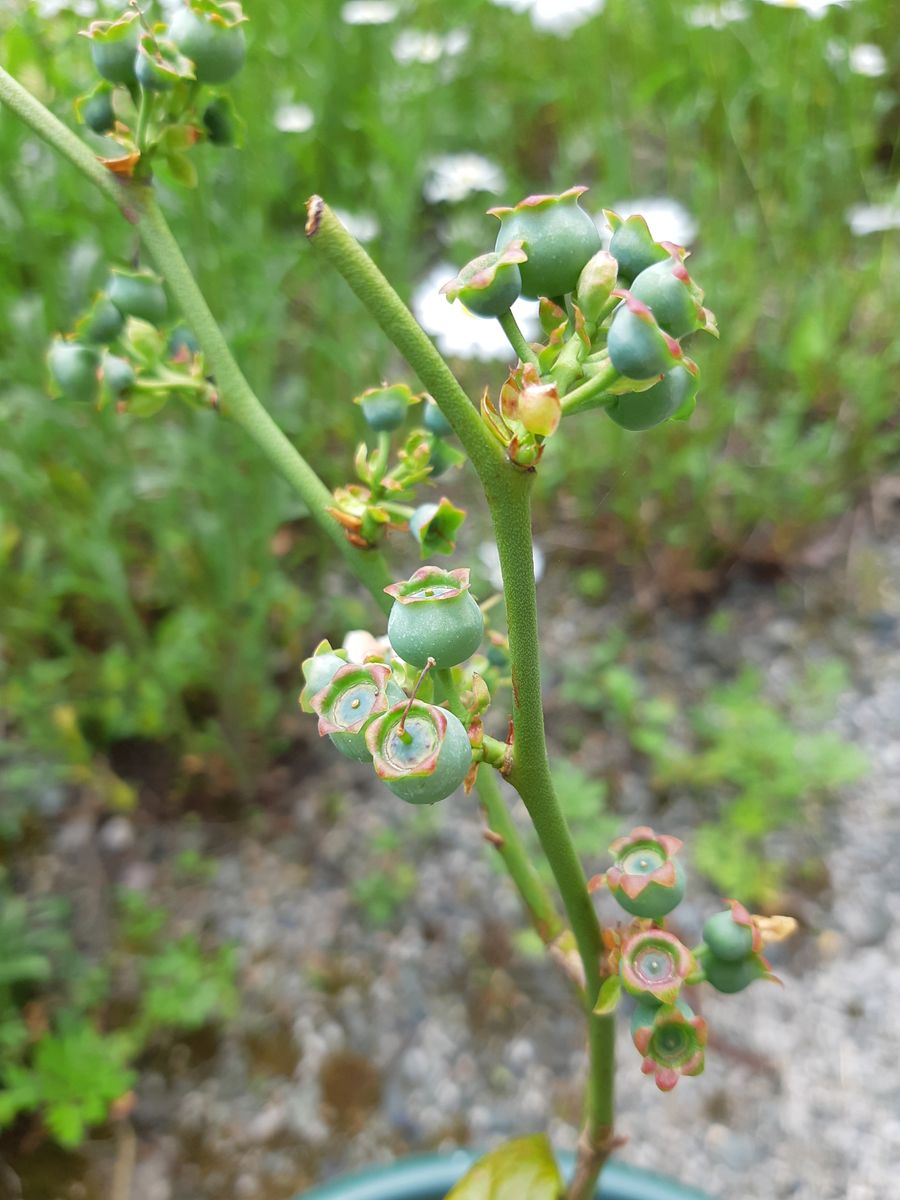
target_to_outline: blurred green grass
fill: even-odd
[[[195,193],[164,187],[165,209],[254,387],[333,485],[344,481],[361,424],[349,398],[380,378],[405,376],[401,364],[341,282],[322,272],[303,238],[304,200],[315,190],[345,212],[372,214],[379,231],[369,248],[405,297],[438,260],[460,262],[490,246],[489,204],[584,182],[592,212],[635,196],[666,196],[681,202],[699,225],[691,265],[719,318],[722,340],[698,349],[705,382],[693,420],[633,436],[595,413],[576,435],[558,438],[542,465],[540,524],[576,513],[590,534],[599,519],[615,525],[621,562],[674,551],[685,564],[714,569],[744,557],[782,564],[855,503],[874,479],[897,470],[900,258],[897,231],[854,236],[846,216],[853,205],[897,202],[900,117],[900,11],[893,0],[853,0],[820,18],[748,0],[745,18],[715,29],[690,23],[696,4],[658,0],[614,0],[567,39],[536,31],[526,15],[479,0],[418,0],[385,25],[349,25],[333,0],[248,2],[252,22],[250,62],[233,90],[248,131],[243,151],[197,150],[202,185]],[[2,753],[24,796],[41,789],[49,763],[68,781],[104,789],[104,757],[131,743],[166,748],[176,765],[168,784],[188,789],[200,763],[222,787],[251,791],[255,774],[289,737],[299,661],[318,634],[336,635],[365,616],[281,480],[216,415],[173,411],[152,422],[71,410],[46,397],[43,357],[51,333],[69,327],[113,263],[135,255],[134,236],[75,173],[0,112],[0,592],[4,604],[0,700],[6,734]],[[33,4],[15,4],[0,15],[0,61],[71,124],[73,99],[92,84],[89,54],[75,31],[86,22],[65,7],[46,20]],[[506,193],[427,203],[422,194],[433,155],[482,154],[506,174]],[[428,62],[396,60],[397,38],[408,31],[467,34],[466,49]],[[879,44],[888,70],[874,78],[851,71],[850,47]],[[502,380],[502,366],[458,363],[471,394]],[[279,131],[275,114],[289,104],[308,105],[312,120],[306,132]],[[82,736],[73,750],[70,711]]]

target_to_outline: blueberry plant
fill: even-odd
[[[85,32],[99,80],[78,108],[89,133],[106,139],[95,151],[6,73],[0,70],[0,99],[95,184],[134,227],[155,270],[113,268],[108,285],[73,331],[50,346],[47,365],[54,392],[66,403],[118,406],[149,417],[171,398],[215,405],[242,428],[300,494],[310,513],[387,618],[387,637],[354,658],[324,641],[304,663],[301,702],[337,752],[370,769],[402,802],[427,806],[476,789],[487,821],[486,839],[495,847],[551,957],[565,969],[584,1015],[588,1050],[584,1124],[573,1178],[564,1186],[545,1138],[526,1139],[486,1157],[452,1192],[459,1200],[498,1195],[527,1172],[532,1200],[587,1200],[614,1145],[614,1013],[625,996],[632,1007],[631,1034],[642,1070],[664,1091],[703,1069],[707,1026],[688,1001],[701,982],[727,994],[772,976],[763,953],[765,940],[783,935],[785,923],[753,916],[735,899],[707,922],[702,943],[690,950],[665,924],[685,893],[679,839],[642,826],[612,843],[613,866],[588,882],[557,796],[545,738],[530,510],[532,488],[548,443],[574,420],[595,426],[586,436],[601,437],[604,419],[636,432],[691,416],[700,370],[684,349],[688,338],[717,330],[679,245],[655,241],[644,218],[606,213],[612,236],[606,249],[594,221],[581,205],[582,186],[490,210],[497,222],[495,247],[464,266],[442,290],[483,320],[498,320],[516,357],[496,400],[486,391],[476,407],[385,277],[320,196],[309,199],[305,232],[314,252],[338,271],[409,365],[424,390],[417,394],[403,382],[378,384],[355,399],[373,436],[355,451],[353,481],[331,492],[270,417],[243,376],[163,216],[153,182],[158,166],[186,187],[197,183],[190,152],[195,143],[231,144],[240,126],[223,86],[240,70],[245,54],[244,16],[238,3],[188,0],[166,22],[152,22],[136,3],[114,21],[94,22]],[[466,460],[477,475],[492,522],[502,571],[507,631],[485,630],[485,607],[472,595],[468,567],[425,564],[404,580],[393,580],[383,553],[392,530],[413,533],[424,559],[453,554],[464,513],[447,498],[422,500],[420,488]],[[514,789],[524,803],[557,889],[562,913],[510,815],[500,781]],[[540,300],[541,338],[528,342],[510,310],[520,295]],[[601,921],[594,898],[602,893],[622,911]]]

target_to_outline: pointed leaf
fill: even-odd
[[[601,986],[596,1003],[592,1013],[597,1016],[606,1016],[614,1012],[618,1004],[622,990],[622,978],[618,975],[608,976]]]
[[[559,1200],[564,1186],[548,1140],[544,1135],[535,1135],[508,1142],[479,1160],[448,1195],[447,1200]]]

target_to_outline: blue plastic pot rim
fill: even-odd
[[[295,1200],[442,1200],[478,1157],[471,1152],[461,1150],[449,1154],[417,1156],[334,1179],[300,1195]],[[616,1161],[610,1161],[605,1168],[596,1194],[597,1200],[714,1200],[709,1194],[685,1186],[657,1174]],[[573,1168],[573,1155],[561,1153],[558,1161],[567,1176]]]

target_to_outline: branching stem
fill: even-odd
[[[367,587],[384,613],[389,611],[391,601],[382,590],[392,580],[381,554],[352,546],[329,510],[333,501],[330,492],[260,403],[240,369],[156,201],[152,188],[144,183],[120,181],[100,163],[87,146],[11,76],[0,67],[0,100],[33,130],[72,163],[135,225],[145,246],[194,333],[215,378],[222,410],[239,424],[304,500],[314,521],[322,528],[358,579]]]

